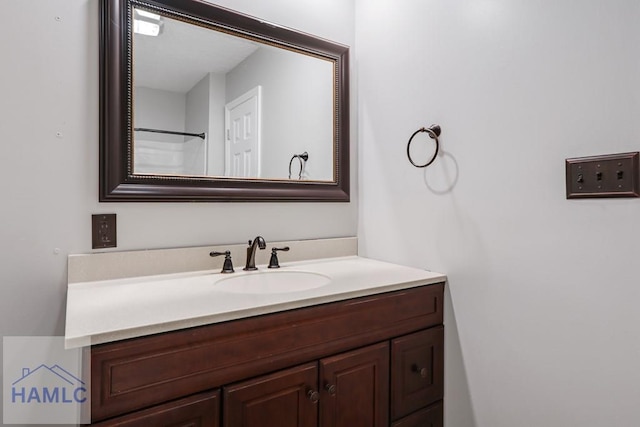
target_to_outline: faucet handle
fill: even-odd
[[[272,249],[270,261],[268,267],[269,268],[280,268],[280,267],[277,255],[277,251],[283,251],[285,252],[290,250],[291,249],[287,246],[282,248],[277,248],[273,247]]]
[[[210,256],[213,257],[224,255],[225,257],[222,270],[221,269],[221,273],[233,273],[234,271],[233,265],[232,262],[231,253],[228,249],[227,251],[221,252],[214,251],[210,252]]]

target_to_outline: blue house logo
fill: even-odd
[[[46,425],[53,424],[78,425],[91,424],[91,377],[87,374],[90,363],[90,353],[85,349],[79,348],[65,349],[65,337],[53,336],[43,336],[9,337],[5,336],[2,340],[2,376],[3,390],[2,394],[1,423],[12,425]]]
[[[50,366],[42,364],[34,369],[26,368],[22,368],[22,376],[12,383],[11,394],[11,403],[20,404],[71,404],[84,403],[87,399],[87,390],[85,386],[85,382],[75,376],[57,364]]]

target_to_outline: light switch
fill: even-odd
[[[575,198],[640,197],[640,189],[639,152],[626,153],[566,159],[566,199]]]

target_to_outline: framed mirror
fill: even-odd
[[[102,0],[100,38],[100,201],[349,201],[349,50],[346,46],[280,26],[199,0]]]

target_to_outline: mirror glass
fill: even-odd
[[[349,50],[346,46],[198,0],[101,0],[100,37],[100,202],[143,201],[312,201],[349,202]]]
[[[334,103],[334,62],[314,55],[300,53],[192,24],[135,6],[133,10],[133,161],[133,174],[224,177],[283,180],[333,181],[334,173],[333,109]]]

